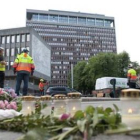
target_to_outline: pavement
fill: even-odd
[[[140,140],[140,135],[97,135],[99,136],[92,137],[92,139],[90,140]],[[20,133],[17,133],[13,132],[5,131],[0,130],[0,140],[16,140],[22,136],[24,134]]]
[[[4,131],[0,130],[0,140],[16,140],[22,136],[24,134],[22,133],[18,133],[14,132]]]

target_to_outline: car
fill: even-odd
[[[81,94],[81,93],[71,88],[67,87],[49,87],[46,92],[46,94],[53,96],[58,94],[62,94],[67,95],[68,93],[77,92]]]

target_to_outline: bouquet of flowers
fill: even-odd
[[[6,100],[2,101],[1,99],[0,102],[0,109],[5,109],[3,110],[8,109],[12,109],[17,110],[17,106],[16,102],[9,102]]]
[[[5,100],[10,101],[14,99],[14,97],[15,99],[17,95],[16,94],[14,90],[15,89],[9,88],[6,89],[0,88],[0,100],[4,101]]]

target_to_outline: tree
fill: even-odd
[[[127,72],[128,66],[130,62],[130,58],[128,53],[124,51],[124,52],[117,54],[117,77],[120,77],[125,78],[127,74]]]

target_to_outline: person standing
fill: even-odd
[[[39,86],[40,95],[44,95],[44,86],[47,85],[48,85],[48,84],[47,80],[45,84],[43,79],[40,79],[40,82],[38,88]]]
[[[14,71],[14,75],[17,71],[16,86],[16,88],[15,92],[19,97],[19,92],[22,81],[22,79],[24,83],[23,90],[23,96],[27,95],[28,85],[30,73],[32,76],[35,68],[34,63],[32,57],[28,55],[28,51],[29,52],[26,48],[24,48],[21,54],[17,56],[13,65]]]
[[[4,61],[3,52],[4,54],[4,50],[1,46],[0,48],[0,88],[4,88],[4,84],[5,74],[5,70],[6,62]]]
[[[135,70],[136,69],[134,69],[132,64],[129,64],[128,68],[129,68],[128,72],[127,73],[128,82],[129,88],[136,88],[137,74]]]

